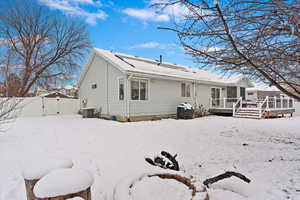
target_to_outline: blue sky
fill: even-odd
[[[192,66],[196,66],[188,55],[185,55],[183,50],[179,44],[178,38],[175,33],[157,29],[158,26],[171,26],[173,17],[178,18],[185,10],[179,6],[166,9],[158,14],[154,9],[149,8],[149,5],[158,0],[32,0],[37,2],[41,5],[46,6],[54,11],[72,18],[78,18],[87,24],[94,47],[106,49],[138,56],[154,59],[159,59],[159,55],[163,55],[164,60],[173,63]]]

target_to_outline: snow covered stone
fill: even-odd
[[[34,193],[36,197],[41,198],[48,198],[61,196],[78,193],[87,189],[92,185],[94,180],[92,175],[87,171],[82,169],[70,168],[71,169],[66,168],[64,169],[57,169],[52,171],[37,182],[33,190]]]
[[[72,160],[68,159],[61,158],[57,158],[51,157],[52,158],[45,157],[44,158],[31,160],[26,163],[23,167],[23,176],[25,180],[37,180],[41,178],[51,171],[52,170],[60,168],[70,168],[74,165],[73,164]]]
[[[85,200],[83,198],[79,197],[73,197],[75,198],[66,199],[69,200]]]

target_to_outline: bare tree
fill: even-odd
[[[9,123],[16,119],[19,113],[23,106],[22,105],[22,99],[15,98],[16,95],[20,87],[21,82],[19,78],[16,74],[10,72],[10,61],[12,57],[12,53],[11,55],[9,51],[1,58],[0,63],[0,74],[1,80],[4,80],[4,82],[0,82],[0,132],[4,132],[5,131],[4,124]]]
[[[79,62],[83,60],[91,45],[87,31],[84,23],[76,22],[74,19],[61,16],[31,1],[25,1],[15,0],[0,7],[0,46],[1,55],[8,57],[10,54],[9,71],[17,75],[21,80],[21,85],[16,96],[25,96],[36,86],[48,87],[51,82],[58,77],[69,77],[79,68]]]
[[[196,62],[200,63],[204,67],[208,67],[225,72],[235,73],[240,72],[247,75],[253,79],[275,86],[286,94],[300,101],[300,0],[287,1],[283,0],[246,0],[240,1],[236,0],[220,1],[201,0],[197,1],[189,0],[164,0],[151,5],[160,9],[177,4],[185,7],[187,11],[181,20],[174,22],[174,27],[159,27],[160,29],[169,30],[176,32],[182,45],[185,49],[186,53],[192,55]]]
[[[10,98],[6,97],[0,99],[0,132],[2,132],[6,129],[3,128],[3,124],[8,123],[9,123],[13,120],[16,119],[19,113],[22,108],[22,100],[17,98]]]

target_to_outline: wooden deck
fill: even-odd
[[[277,117],[281,117],[289,114],[292,116],[295,111],[294,100],[290,98],[286,98],[266,97],[266,99],[261,99],[254,102],[244,101],[240,98],[233,102],[233,99],[229,99],[229,100],[225,98],[221,99],[215,99],[211,100],[211,105],[208,111],[213,114],[227,115],[231,115],[235,117],[250,118],[261,119],[259,118]]]
[[[232,116],[233,112],[233,108],[210,108],[209,111],[210,113],[215,114],[231,114]]]

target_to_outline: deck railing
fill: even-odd
[[[269,97],[267,96],[264,100],[260,101],[257,101],[258,105],[257,107],[259,108],[259,118],[261,118],[263,113],[268,109],[269,109]]]
[[[252,99],[249,101],[242,100],[241,98],[214,98],[210,99],[210,108],[223,109],[233,109],[235,105],[236,109],[238,107],[236,106],[244,107],[248,107],[255,108],[259,109],[263,111],[273,110],[286,109],[293,109],[295,108],[294,103],[294,99],[287,97],[267,97],[263,99]]]
[[[274,97],[268,97],[268,109],[289,109],[294,108],[294,99],[287,97],[280,97],[282,98]]]
[[[236,101],[238,102],[234,103],[232,109],[233,107],[233,116],[235,116],[235,114],[242,106],[242,97],[241,97]]]
[[[237,102],[240,99],[238,98],[213,98],[211,99],[210,100],[210,107],[213,108],[232,109],[233,104]]]

